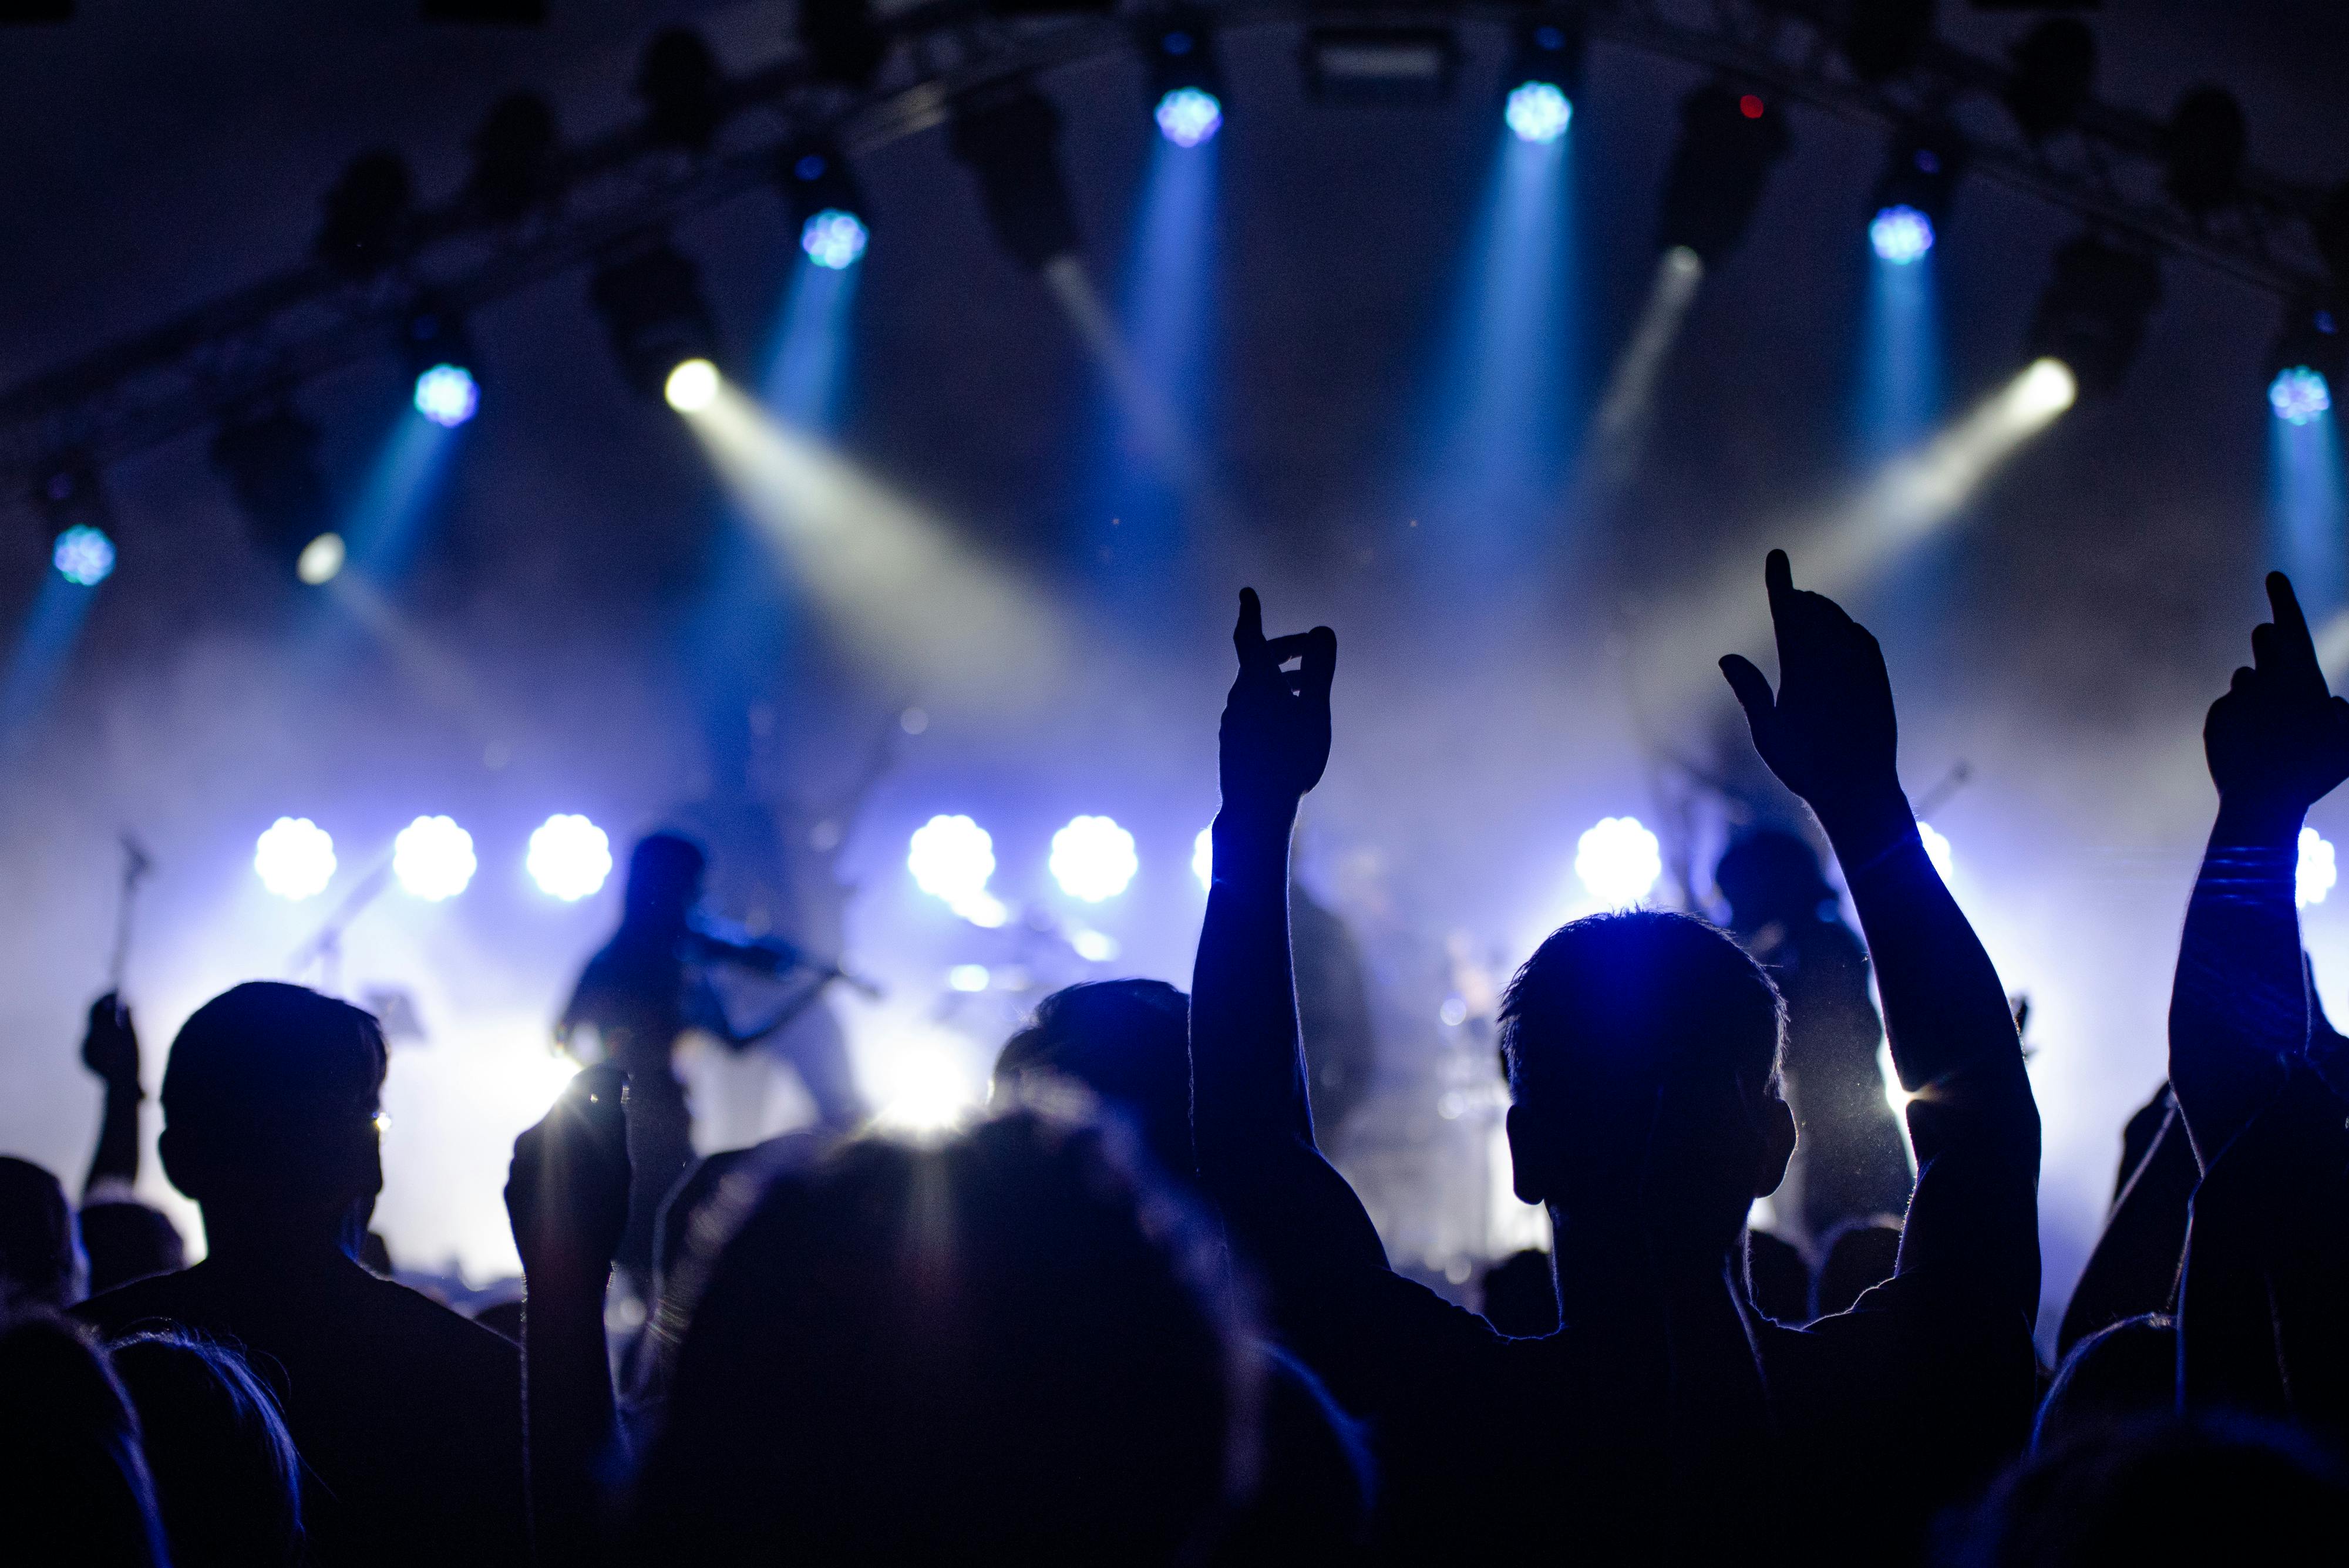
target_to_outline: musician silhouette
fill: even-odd
[[[616,1262],[625,1283],[641,1301],[650,1301],[655,1221],[667,1196],[693,1160],[691,1110],[670,1061],[675,1043],[690,1029],[739,1051],[765,1041],[801,1015],[837,970],[783,942],[723,928],[698,911],[707,857],[698,845],[679,834],[656,833],[639,842],[632,854],[621,924],[586,966],[558,1025],[557,1037],[575,1053],[585,1054],[582,1031],[592,1030],[600,1049],[593,1054],[629,1073],[628,1143],[634,1173],[629,1220]],[[850,1126],[864,1113],[843,1054],[833,1060],[801,1060],[810,1050],[799,1042],[837,1043],[835,1036],[802,1031],[786,1047],[827,1126]],[[746,1029],[736,1027],[709,976],[721,967],[806,982],[773,1016]]]

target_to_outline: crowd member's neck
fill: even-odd
[[[1577,1222],[1554,1203],[1547,1206],[1553,1234],[1553,1266],[1559,1301],[1561,1324],[1568,1327],[1644,1321],[1660,1323],[1660,1310],[1666,1295],[1716,1289],[1729,1277],[1730,1251],[1663,1261],[1653,1260],[1635,1228]]]
[[[276,1270],[329,1266],[340,1262],[356,1263],[365,1237],[364,1204],[355,1203],[336,1211],[284,1206],[205,1203],[202,1208],[208,1257],[235,1265],[256,1265]]]

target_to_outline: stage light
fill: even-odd
[[[664,383],[664,396],[670,407],[679,412],[691,413],[707,410],[716,400],[720,383],[719,373],[713,364],[706,358],[696,358],[685,360],[670,371]]]
[[[2331,408],[2328,381],[2323,374],[2307,366],[2295,366],[2278,371],[2269,387],[2268,398],[2275,417],[2295,425],[2304,425]]]
[[[1079,253],[1080,236],[1074,211],[1058,158],[1061,122],[1054,107],[1022,78],[966,97],[949,127],[949,150],[970,169],[978,184],[983,207],[999,242],[1019,263],[1040,273],[1057,259]]]
[[[1533,143],[1552,143],[1564,135],[1570,123],[1572,106],[1563,91],[1553,83],[1526,81],[1510,90],[1504,115],[1506,127],[1521,140]]]
[[[350,163],[324,200],[325,215],[313,244],[316,254],[335,270],[351,277],[364,276],[386,268],[409,243],[414,219],[414,182],[404,159],[396,151],[378,150],[361,154]]]
[[[1633,816],[1604,818],[1578,838],[1574,863],[1575,874],[1593,897],[1613,909],[1635,907],[1649,895],[1662,874],[1660,840]]]
[[[429,367],[415,377],[412,403],[419,413],[435,424],[452,429],[471,421],[479,407],[479,389],[471,373],[460,366],[442,362]]]
[[[2094,36],[2085,23],[2066,16],[2044,21],[2009,49],[2013,70],[2001,96],[2027,139],[2036,143],[2070,124],[2090,96],[2095,63]]]
[[[1728,86],[1716,82],[1699,87],[1683,99],[1681,108],[1681,133],[1662,187],[1658,249],[1687,246],[1710,268],[1742,240],[1757,207],[1771,167],[1789,151],[1790,139],[1783,115],[1771,112],[1758,95],[1734,93]]]
[[[1213,828],[1202,828],[1195,840],[1191,867],[1203,890],[1211,890],[1213,864]]]
[[[641,57],[635,90],[647,109],[647,128],[653,140],[697,152],[708,150],[725,114],[724,81],[714,56],[702,37],[692,29],[679,26],[663,31],[649,41]]]
[[[1457,70],[1459,52],[1456,37],[1447,29],[1412,27],[1376,28],[1318,27],[1309,30],[1303,50],[1307,92],[1316,99],[1335,104],[1388,106],[1437,103],[1449,97]]]
[[[466,189],[467,198],[485,214],[499,221],[510,222],[557,191],[556,155],[560,139],[554,111],[543,98],[528,91],[514,91],[497,100],[469,143],[473,161]]]
[[[442,901],[461,893],[469,884],[478,866],[471,835],[447,815],[419,816],[395,836],[392,867],[395,877],[406,892],[429,901]]]
[[[861,258],[867,246],[868,234],[863,222],[853,213],[836,209],[826,209],[811,215],[802,228],[801,243],[803,253],[816,265],[834,271],[846,269]]]
[[[1159,15],[1142,36],[1148,73],[1147,88],[1155,123],[1167,142],[1188,150],[1213,140],[1221,125],[1225,90],[1215,38],[1204,16],[1188,6]]]
[[[879,1081],[874,1120],[883,1128],[918,1135],[938,1135],[951,1130],[978,1109],[981,1094],[957,1048],[943,1041],[897,1039],[886,1046],[875,1068]]]
[[[989,981],[989,971],[984,964],[966,963],[953,966],[948,970],[947,981],[950,989],[959,992],[975,993],[987,991]]]
[[[1917,825],[1920,840],[1930,861],[1945,882],[1951,876],[1953,858],[1951,842],[1929,824],[1920,820]]]
[[[2338,881],[2335,848],[2313,827],[2303,826],[2299,836],[2295,881],[2296,905],[2302,908],[2323,903]]]
[[[656,240],[601,265],[591,281],[590,296],[626,381],[643,395],[662,394],[672,371],[689,359],[717,359],[716,329],[693,264],[664,241]]]
[[[982,927],[1000,927],[1009,912],[986,888],[997,865],[990,836],[967,815],[937,815],[911,836],[906,866],[922,891],[941,900],[962,918]]]
[[[607,834],[584,815],[554,814],[531,834],[524,865],[529,874],[542,891],[567,902],[574,902],[596,893],[605,884],[614,865]]]
[[[2105,393],[2117,387],[2141,343],[2148,317],[2161,296],[2159,265],[2149,253],[2122,248],[2087,233],[2062,247],[2055,255],[2053,275],[2036,307],[2028,337],[2032,355],[2060,359],[2073,373],[2082,392]]]
[[[1506,91],[1504,108],[1505,125],[1521,140],[1537,144],[1553,143],[1566,133],[1571,122],[1573,97],[1579,91],[1584,42],[1578,13],[1561,12],[1519,25],[1503,78]]]
[[[1934,242],[1934,230],[1927,215],[1904,204],[1881,209],[1870,223],[1869,233],[1872,248],[1880,259],[1899,265],[1919,261],[1930,251]]]
[[[94,587],[109,576],[115,565],[115,548],[104,531],[84,524],[66,529],[57,536],[51,558],[55,570],[67,581],[82,587]]]
[[[331,531],[332,522],[325,482],[315,462],[319,432],[288,407],[282,403],[259,413],[241,417],[223,427],[212,444],[210,458],[246,514],[255,540],[265,552],[288,566],[299,568],[302,580],[315,585],[326,579],[307,570],[314,546]],[[338,540],[336,570],[340,566]]]
[[[1061,888],[1070,896],[1096,904],[1124,891],[1139,867],[1133,836],[1109,816],[1079,815],[1053,835],[1048,867]]]
[[[325,889],[337,867],[331,836],[307,818],[280,817],[257,838],[254,861],[254,870],[269,893],[295,902],[307,898]]]
[[[1174,88],[1159,99],[1154,117],[1164,140],[1183,148],[1195,148],[1212,139],[1222,125],[1220,101],[1214,95],[1194,87]]]
[[[1117,941],[1105,933],[1095,930],[1080,929],[1071,932],[1069,939],[1072,948],[1081,958],[1090,962],[1101,963],[1114,961],[1121,950]]]
[[[296,560],[295,572],[300,581],[310,587],[323,586],[338,576],[346,564],[347,547],[339,534],[330,531],[319,535],[304,546]]]
[[[2188,92],[2179,101],[2164,132],[2167,190],[2181,207],[2199,217],[2234,201],[2240,192],[2240,177],[2247,152],[2247,129],[2243,110],[2231,94],[2217,87],[2205,87]]]

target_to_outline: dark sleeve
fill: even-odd
[[[1909,1099],[1907,1115],[1919,1172],[1897,1264],[1899,1274],[1930,1271],[1940,1291],[1960,1293],[2027,1334],[2037,1306],[2040,1281],[2036,1187],[2040,1153],[2040,1124],[2006,995],[1989,957],[1932,866],[1903,805],[1899,821],[1873,832],[1833,833],[1873,961],[1894,1064]]]
[[[2308,1042],[2308,1011],[2295,902],[2297,824],[2232,812],[2222,803],[2189,906],[2176,971],[2169,1017],[2170,1080],[2200,1166],[2205,1170],[2276,1092]]]
[[[2086,1336],[2130,1316],[2172,1311],[2188,1226],[2189,1208],[2200,1175],[2182,1124],[2166,1086],[2147,1109],[2156,1114],[2137,1144],[2135,1160],[2126,1160],[2113,1210],[2064,1313],[2057,1341],[2058,1359]],[[2132,1121],[2132,1130],[2148,1117],[2143,1110]]]

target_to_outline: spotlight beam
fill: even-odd
[[[951,695],[999,702],[1038,701],[1049,678],[1063,663],[1063,639],[1057,618],[1031,592],[958,544],[941,522],[894,493],[821,442],[779,421],[722,378],[710,400],[684,417],[735,500],[794,573],[827,603],[843,632],[876,660]]]
[[[1602,483],[1610,489],[1621,485],[1636,468],[1652,408],[1656,386],[1687,314],[1701,286],[1705,266],[1693,250],[1676,245],[1661,255],[1640,320],[1614,367],[1593,421],[1590,447]]]
[[[1192,510],[1212,519],[1228,515],[1189,436],[1161,388],[1144,374],[1080,256],[1065,254],[1047,263],[1042,274],[1050,292],[1106,379],[1141,451],[1158,468],[1162,479]]]

